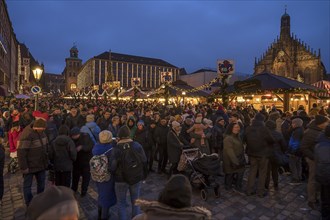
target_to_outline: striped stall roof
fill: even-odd
[[[317,82],[312,84],[312,85],[321,89],[325,91],[326,92],[317,93],[317,96],[321,98],[330,98],[330,81],[322,80]]]

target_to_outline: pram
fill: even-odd
[[[187,167],[191,169],[190,174],[188,171],[188,174],[192,187],[200,189],[200,195],[203,200],[206,201],[208,196],[209,192],[214,192],[216,198],[220,197],[220,188],[219,184],[214,180],[216,180],[215,176],[217,176],[220,172],[220,162],[219,158],[217,154],[206,155],[201,153],[200,149],[196,148],[192,148],[190,149],[186,149],[182,150],[182,155],[185,159]]]

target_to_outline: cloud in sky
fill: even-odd
[[[284,12],[284,6],[287,5],[287,11],[291,18],[291,31],[312,48],[321,50],[322,60],[328,72],[330,68],[330,1],[324,1],[224,1],[28,1],[7,0],[7,4],[11,21],[18,40],[26,44],[35,58],[45,63],[46,72],[61,73],[65,65],[65,58],[69,56],[69,50],[75,41],[79,50],[79,56],[84,62],[97,55],[110,49],[114,52],[140,56],[160,58],[176,66],[185,68],[189,73],[201,68],[216,68],[216,60],[221,58],[235,59],[237,72],[252,73],[254,65],[254,58],[262,55],[280,32],[280,19]]]

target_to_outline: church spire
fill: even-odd
[[[290,17],[287,13],[287,7],[285,4],[285,11],[281,18],[281,26],[280,39],[289,38],[290,36]]]

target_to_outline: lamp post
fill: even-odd
[[[34,77],[36,81],[37,87],[38,85],[40,80],[43,72],[43,69],[39,67],[36,67],[36,68],[32,70]],[[36,93],[35,100],[35,111],[39,110],[38,109],[38,93]]]
[[[183,102],[183,107],[185,105],[185,101],[184,101],[186,93],[185,91],[182,92]]]

